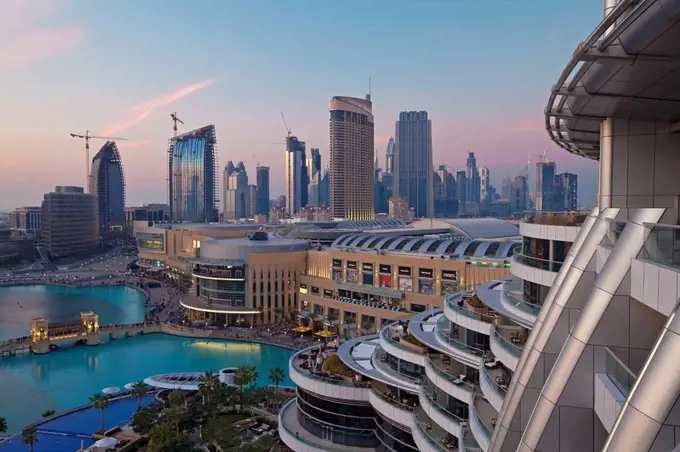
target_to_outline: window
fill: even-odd
[[[410,250],[413,251],[418,251],[425,241],[425,239],[422,239],[417,241],[411,246]]]
[[[431,253],[435,252],[437,248],[441,245],[442,241],[438,240],[436,240],[428,247],[426,251],[427,253]]]
[[[473,241],[466,249],[464,253],[465,256],[473,256],[477,248],[481,243],[482,242],[477,241]]]
[[[458,246],[461,242],[459,241],[453,241],[452,243],[448,245],[444,252],[444,254],[453,254]]]
[[[500,242],[492,242],[487,249],[484,256],[488,256],[493,257],[497,253],[498,249],[500,246]]]

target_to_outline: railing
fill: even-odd
[[[424,350],[426,349],[423,345],[422,347],[415,344],[410,344],[413,346],[410,347],[391,337],[390,337],[388,329],[383,327],[381,333],[386,340],[391,344],[407,352],[413,353],[417,353],[419,352],[412,347],[419,347]]]
[[[459,306],[457,301],[452,298],[447,301],[449,308],[458,313],[462,315],[482,322],[488,323],[492,323],[498,317],[487,314],[479,313],[468,309],[464,306]],[[465,299],[461,298],[463,300]]]
[[[496,392],[499,395],[503,398],[506,396],[507,390],[503,388],[496,382],[494,378],[489,372],[486,366],[482,365],[483,370],[481,372],[483,375],[483,377],[487,382]]]
[[[410,412],[414,412],[413,411],[415,407],[406,403],[404,403],[398,399],[396,395],[395,398],[391,398],[385,394],[383,392],[374,382],[371,382],[372,391],[381,398],[387,402],[387,403]],[[385,385],[385,390],[387,387]]]
[[[319,347],[316,345],[304,349],[293,355],[290,362],[292,367],[296,373],[304,377],[325,382],[331,384],[349,387],[370,388],[370,382],[366,381],[348,381],[339,376],[333,377],[324,374],[320,372],[310,372],[309,370],[298,367],[300,359],[299,355],[303,353],[308,353],[311,349]]]
[[[313,442],[306,439],[304,434],[300,436],[299,432],[295,432],[286,426],[285,422],[282,422],[285,416],[286,410],[290,409],[290,405],[294,403],[296,404],[296,398],[292,398],[282,406],[280,410],[279,419],[279,426],[283,428],[290,436],[295,438],[296,441],[299,441],[305,444],[311,448],[311,450],[319,449],[319,444]],[[346,452],[346,447],[344,448],[339,443],[336,447],[329,447],[324,444],[324,450],[327,450],[331,452]]]
[[[680,225],[652,224],[645,224],[646,228],[651,230],[638,257],[644,259],[664,265],[673,267],[680,268]]]
[[[503,327],[496,326],[493,330],[493,337],[497,338],[502,348],[514,356],[520,358],[523,348],[513,343],[502,335],[498,330],[498,329]]]
[[[322,298],[338,301],[345,303],[357,305],[372,308],[388,310],[398,312],[408,312],[403,306],[399,305],[395,305],[373,301],[362,300],[346,297],[328,296],[321,294],[310,294],[310,295]]]
[[[526,255],[521,253],[521,249],[517,248],[514,252],[513,258],[517,262],[521,264],[546,271],[557,272],[561,269],[563,262],[547,260]]]
[[[469,410],[476,423],[480,425],[487,439],[491,438],[493,430],[493,427],[489,426],[482,420],[481,416],[477,413],[477,409],[475,405],[476,405],[477,399],[475,399],[471,405]]]
[[[459,377],[450,374],[449,370],[443,368],[436,364],[436,361],[429,355],[427,360],[437,375],[454,384],[458,385],[462,383],[467,386],[470,391],[474,390],[475,385],[471,382],[466,379],[462,381]],[[461,370],[465,370],[463,365]]]
[[[416,419],[416,425],[422,436],[430,445],[434,449],[439,452],[449,452],[449,449],[445,448],[440,441],[445,437],[442,434],[439,442],[433,437],[431,435],[432,431],[428,431],[428,422],[423,420],[418,411],[415,413]],[[435,423],[429,420],[432,430],[435,426]]]
[[[605,357],[605,372],[608,377],[621,392],[624,396],[628,396],[634,384],[638,377],[607,347],[605,347],[606,352]]]
[[[428,392],[424,386],[422,386],[421,389],[422,392],[436,410],[445,415],[450,417],[454,420],[459,423],[465,422],[465,419],[455,414],[439,404],[432,395]]]
[[[220,278],[228,280],[241,281],[245,281],[245,276],[238,276],[232,271],[211,270],[207,270],[199,268],[195,268],[192,270],[192,274],[200,277],[201,276],[215,278]]]
[[[559,212],[541,211],[524,211],[523,221],[526,223],[546,225],[567,226],[579,226],[584,222],[587,217],[587,211],[563,211]]]
[[[526,312],[533,316],[538,316],[542,307],[541,305],[534,304],[527,301],[513,294],[508,288],[509,284],[506,284],[503,290],[505,298],[514,306],[525,312]]]
[[[450,336],[451,332],[450,328],[444,326],[448,320],[443,316],[437,321],[436,331],[439,338],[448,344],[456,348],[469,353],[480,356],[480,357],[484,355],[485,351],[481,349],[471,346],[459,340],[455,339]]]

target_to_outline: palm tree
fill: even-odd
[[[310,326],[312,330],[312,335],[314,334],[315,330],[315,320],[316,316],[313,312],[309,311],[308,310],[306,317],[307,322],[308,320],[308,326]]]
[[[21,443],[29,445],[30,449],[30,452],[34,452],[34,444],[39,442],[39,441],[36,429],[34,427],[30,427],[23,431],[22,436]]]
[[[252,366],[247,366],[249,379],[250,389],[253,389],[257,384],[257,380],[259,377],[259,375],[256,369],[256,367],[251,365]]]
[[[250,377],[248,369],[246,366],[237,367],[234,373],[234,384],[236,384],[241,392],[243,391],[243,386],[247,385],[250,381]]]
[[[176,437],[180,437],[180,424],[184,419],[186,415],[184,408],[180,405],[172,405],[166,412],[165,414],[174,426],[175,430]]]
[[[6,432],[8,428],[8,424],[6,418],[2,417],[0,417],[0,433],[4,433]]]
[[[93,407],[100,410],[100,431],[104,431],[104,409],[110,406],[110,402],[108,398],[104,397],[101,394],[97,393],[92,396],[89,400]]]
[[[202,405],[205,405],[206,400],[210,400],[210,399],[220,387],[221,384],[218,376],[211,371],[206,371],[199,379],[199,384],[198,388],[200,393],[202,397]]]
[[[55,414],[56,412],[53,410],[48,410],[42,413],[42,417],[45,418],[49,417]]]
[[[168,395],[168,399],[171,407],[177,406],[180,407],[186,403],[186,395],[184,391],[180,390],[172,390]]]
[[[138,412],[141,408],[141,403],[143,398],[149,390],[149,386],[142,381],[138,381],[132,385],[131,390],[132,394],[134,394],[137,398],[138,403],[137,410]]]
[[[278,394],[278,388],[280,383],[284,381],[285,377],[284,371],[283,369],[279,367],[275,367],[275,368],[270,369],[269,377],[268,378],[274,383],[275,387],[275,393]]]

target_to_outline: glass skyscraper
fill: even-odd
[[[174,221],[201,222],[208,222],[217,221],[216,196],[216,174],[217,160],[216,135],[214,125],[209,125],[172,138],[169,142],[168,153],[168,198],[170,209],[170,218]]]
[[[99,231],[104,232],[114,230],[123,231],[125,223],[125,182],[121,158],[116,143],[108,140],[92,160],[89,184],[89,193],[95,195],[97,199],[97,212]]]

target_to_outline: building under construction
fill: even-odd
[[[209,125],[174,137],[169,140],[167,166],[168,182],[168,203],[170,207],[170,217],[173,221],[196,222],[210,222],[217,221],[216,195],[217,191],[216,171],[217,165],[217,150],[215,126]]]
[[[97,200],[97,213],[99,230],[101,234],[116,231],[123,231],[125,223],[125,196],[126,188],[122,162],[116,143],[108,140],[92,160],[89,182],[89,193],[95,195]]]

